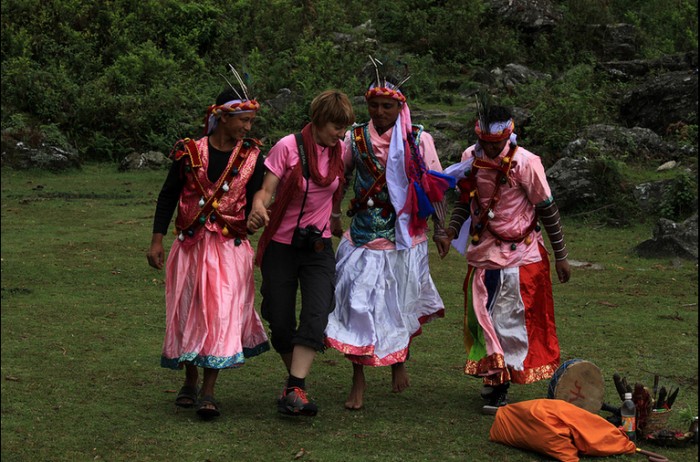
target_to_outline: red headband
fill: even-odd
[[[229,103],[222,105],[213,105],[209,107],[207,112],[209,116],[210,115],[219,116],[223,113],[243,112],[248,111],[256,111],[260,109],[260,104],[254,99],[237,102]]]
[[[385,87],[373,87],[365,92],[365,99],[368,100],[374,97],[386,97],[397,100],[403,103],[406,101],[406,97],[398,90]]]
[[[486,142],[498,142],[509,138],[514,129],[514,122],[512,118],[509,121],[492,124],[491,123],[489,133],[483,133],[478,119],[475,124],[475,131],[479,139]]]

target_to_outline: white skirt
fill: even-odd
[[[343,353],[354,363],[372,366],[383,366],[403,362],[407,359],[411,339],[420,334],[422,325],[435,318],[444,316],[444,305],[430,275],[427,242],[423,242],[410,249],[402,250],[371,250],[364,247],[355,247],[346,239],[342,239],[336,254],[336,273],[335,308],[329,317],[326,333],[326,345]]]

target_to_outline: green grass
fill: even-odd
[[[222,371],[216,391],[224,414],[215,422],[200,422],[192,411],[177,410],[172,403],[184,374],[159,367],[164,325],[164,274],[148,267],[145,256],[150,240],[153,209],[165,172],[118,173],[113,165],[86,165],[82,171],[63,173],[2,171],[2,461],[290,461],[528,461],[547,460],[536,454],[489,442],[488,435],[493,417],[480,415],[479,381],[463,375],[462,316],[462,284],[466,263],[455,251],[441,261],[431,248],[432,274],[447,306],[446,317],[429,324],[414,342],[408,367],[413,385],[403,394],[390,393],[390,369],[370,368],[364,411],[347,412],[342,408],[350,383],[351,365],[332,349],[317,358],[308,381],[310,393],[322,409],[315,419],[291,420],[278,417],[274,402],[285,378],[282,363],[273,351],[251,359],[240,369]],[[606,381],[606,402],[618,403],[611,376],[616,370],[630,380],[650,384],[654,373],[661,374],[661,384],[682,388],[675,409],[698,413],[697,263],[670,259],[642,260],[631,252],[635,244],[651,237],[653,221],[620,230],[564,218],[571,259],[603,267],[576,266],[570,284],[555,284],[556,315],[563,360],[581,357],[600,366]],[[512,387],[513,401],[546,397],[547,382]],[[643,448],[661,452],[674,461],[698,460],[697,448],[658,448],[642,444]],[[673,428],[686,429],[688,422],[677,411],[670,421]]]

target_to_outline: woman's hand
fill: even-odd
[[[262,204],[262,201],[254,201],[253,206],[248,218],[247,223],[247,229],[253,233],[262,227],[269,225],[269,220],[270,210],[265,208]]]

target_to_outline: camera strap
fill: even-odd
[[[303,145],[303,139],[301,133],[296,133],[295,136],[297,144],[299,156],[302,168],[302,174],[306,181],[306,187],[299,215],[297,221],[297,229],[300,225],[300,221],[303,214],[306,200],[309,188],[310,177],[308,163],[305,151]]]

